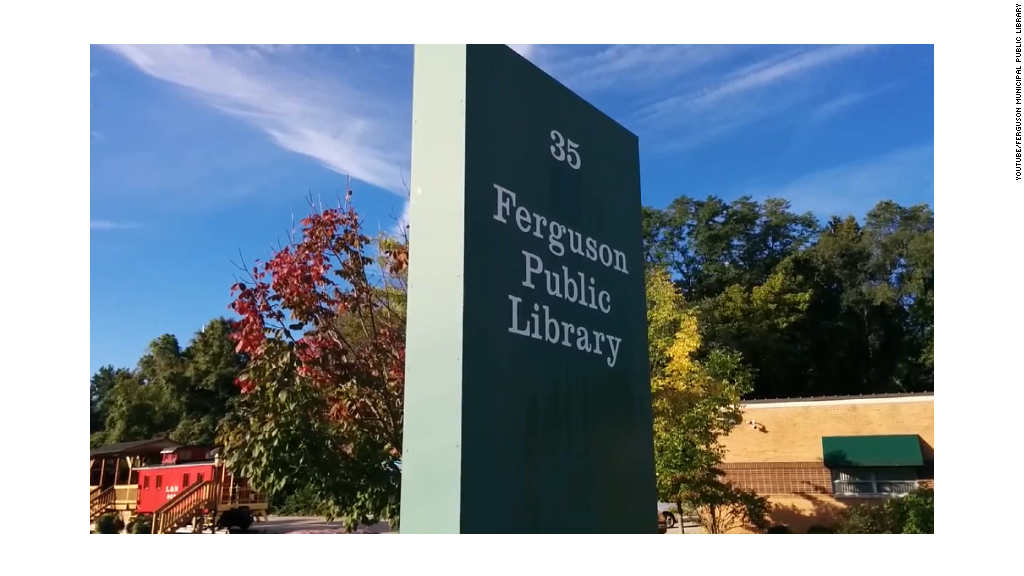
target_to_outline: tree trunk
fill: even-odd
[[[676,507],[676,512],[677,520],[680,530],[680,534],[685,534],[685,525],[683,513],[683,509],[681,500],[677,500],[675,503],[677,508]]]

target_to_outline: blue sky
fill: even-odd
[[[306,213],[305,196],[311,193],[331,201],[344,192],[346,175],[353,177],[354,201],[368,231],[393,228],[403,213],[410,166],[412,46],[274,46],[95,46],[91,47],[90,222],[91,226],[90,371],[104,364],[133,367],[149,341],[163,333],[177,334],[183,345],[208,319],[226,314],[239,250],[248,261],[268,256],[271,246],[284,239],[294,211],[297,219]],[[640,136],[643,203],[661,208],[679,195],[785,197],[800,211],[861,216],[880,199],[933,204],[934,67],[932,46],[755,46],[751,45],[563,46],[516,45],[515,49]]]

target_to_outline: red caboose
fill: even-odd
[[[232,474],[218,457],[218,448],[211,446],[182,446],[170,441],[160,441],[163,445],[148,440],[145,447],[160,450],[158,461],[154,449],[152,456],[144,459],[130,455],[126,458],[127,476],[133,481],[132,490],[137,496],[132,498],[129,506],[117,508],[117,486],[91,485],[91,522],[107,511],[120,510],[131,517],[137,514],[152,514],[154,533],[166,533],[191,524],[195,530],[211,525],[248,527],[254,516],[266,516],[267,502],[263,495],[250,489],[245,479]],[[103,478],[103,461],[98,477]],[[98,448],[91,456],[103,451]],[[93,458],[90,470],[96,466]]]
[[[214,451],[212,447],[185,446],[176,448],[168,448],[162,451],[161,465],[138,468],[138,513],[152,514],[180,493],[192,485],[216,478],[216,466]]]

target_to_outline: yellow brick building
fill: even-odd
[[[905,493],[922,484],[932,485],[934,480],[934,394],[925,393],[846,397],[807,398],[746,401],[743,406],[743,421],[722,441],[727,450],[723,467],[727,480],[770,498],[772,523],[786,525],[799,534],[814,524],[828,525],[835,522],[837,513],[847,506],[875,502]]]

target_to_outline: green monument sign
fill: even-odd
[[[401,521],[401,532],[496,533],[656,533],[657,525],[647,341],[637,137],[507,47],[499,45],[416,46],[414,66],[409,298]]]

